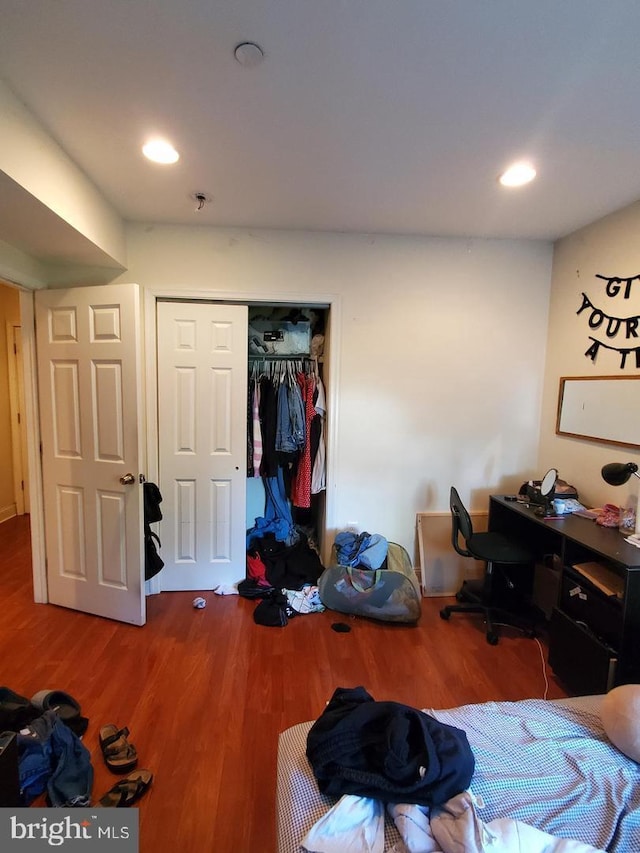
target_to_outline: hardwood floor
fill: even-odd
[[[498,646],[487,645],[479,618],[461,615],[444,622],[437,613],[448,599],[423,599],[423,617],[416,628],[378,623],[330,612],[294,617],[285,628],[269,628],[253,623],[254,601],[206,592],[207,608],[194,611],[191,593],[164,593],[147,599],[148,622],[142,629],[49,605],[33,604],[28,515],[0,524],[0,594],[4,611],[0,629],[1,683],[30,698],[39,689],[64,689],[76,698],[91,721],[83,742],[91,752],[95,776],[93,791],[96,801],[117,778],[105,768],[98,746],[98,728],[108,723],[128,726],[139,755],[139,766],[155,773],[153,786],[140,802],[140,853],[172,849],[234,853],[275,851],[275,793],[278,732],[296,723],[317,718],[336,687],[363,685],[377,700],[394,700],[417,707],[444,708],[466,703],[544,697],[545,685],[542,650],[546,661],[546,646],[505,628]],[[548,699],[567,696],[548,671]],[[336,633],[330,626],[339,620],[350,624],[350,633]]]

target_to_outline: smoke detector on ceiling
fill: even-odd
[[[264,58],[264,51],[258,44],[251,42],[244,42],[237,45],[234,50],[234,55],[239,64],[245,67],[254,67],[261,63]]]

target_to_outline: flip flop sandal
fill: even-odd
[[[70,695],[64,691],[42,690],[34,695],[31,700],[31,704],[42,711],[52,710],[79,738],[84,734],[88,726],[88,718],[81,716],[80,704]]]
[[[135,746],[128,742],[129,731],[127,727],[119,729],[113,724],[101,727],[99,734],[99,742],[104,760],[108,768],[114,772],[127,772],[137,766],[137,752]]]
[[[153,779],[153,774],[148,770],[142,769],[133,772],[120,780],[106,793],[102,797],[99,801],[98,805],[104,807],[127,807],[131,806],[140,799],[150,786]]]

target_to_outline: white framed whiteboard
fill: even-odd
[[[630,447],[640,447],[640,376],[627,376],[560,377],[556,433]]]

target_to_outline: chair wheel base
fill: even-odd
[[[489,631],[491,632],[487,632],[486,637],[487,643],[493,646],[497,645],[499,640],[499,639],[498,635],[493,632]]]
[[[442,620],[448,621],[450,618],[451,613],[445,608],[446,609],[442,609],[438,612]]]

